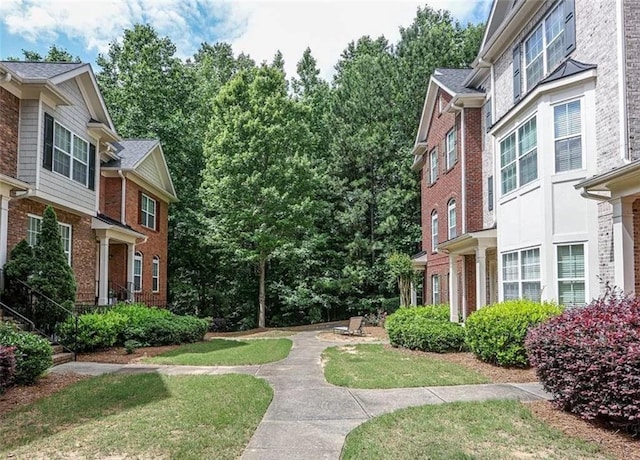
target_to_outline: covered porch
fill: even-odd
[[[464,234],[458,237],[438,245],[437,250],[449,255],[449,282],[450,320],[454,322],[465,321],[468,316],[478,309],[497,301],[498,286],[497,267],[497,232],[494,228]],[[461,275],[457,277],[459,260],[462,265]]]
[[[613,284],[626,294],[633,295],[640,293],[640,160],[636,160],[625,165],[578,183],[575,188],[579,190],[584,198],[610,203],[612,207],[612,226],[614,270]]]
[[[134,268],[136,249],[136,245],[146,241],[146,236],[118,222],[103,215],[99,215],[92,219],[92,228],[95,232],[97,241],[96,272],[96,296],[98,305],[107,305],[116,301],[133,300],[135,268]]]
[[[420,281],[413,282],[411,285],[411,305],[416,306],[419,304],[425,304],[424,296],[425,291],[424,282],[425,284],[424,275],[427,263],[427,254],[425,250],[413,255],[411,259],[414,271],[420,275]],[[417,282],[421,285],[416,285]]]

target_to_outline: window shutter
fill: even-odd
[[[489,176],[487,180],[488,196],[488,209],[489,211],[493,211],[494,203],[493,205],[494,199],[494,191],[493,176]]]
[[[520,99],[521,95],[521,45],[519,44],[513,49],[513,83],[514,101],[516,102]]]
[[[143,223],[143,217],[142,210],[143,200],[143,196],[142,191],[139,191],[138,196],[139,213],[138,214],[139,220],[138,218],[138,222],[141,226]]]
[[[96,149],[95,145],[91,144],[89,146],[89,166],[88,175],[89,173],[88,182],[88,188],[91,190],[95,190],[95,179],[96,157]]]
[[[575,0],[564,0],[565,26],[565,43],[566,47],[565,52],[565,56],[567,56],[576,49],[576,41],[575,18]]]
[[[155,203],[156,208],[155,211],[155,218],[156,220],[155,225],[155,229],[156,231],[160,231],[160,210],[161,208],[160,203],[161,202],[157,201]]]
[[[491,100],[489,100],[485,105],[485,127],[487,133],[490,129],[492,125],[492,109]]]
[[[43,167],[51,171],[52,170],[53,152],[54,121],[53,117],[45,112],[44,117],[44,132],[43,155]]]
[[[440,145],[440,151],[442,154],[442,158],[441,162],[439,166],[443,172],[446,172],[447,168],[447,162],[446,155],[447,157],[446,138],[446,134],[445,137],[441,142]]]

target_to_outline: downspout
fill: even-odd
[[[625,30],[623,4],[625,2],[616,2],[616,20],[618,25],[617,44],[618,74],[618,89],[620,129],[620,155],[624,162],[628,163],[630,159],[629,144],[628,117],[627,96],[627,91],[626,84],[627,80],[626,69],[626,51]]]
[[[464,107],[456,105],[455,102],[451,104],[453,109],[460,111],[461,115],[461,133],[460,138],[461,147],[460,152],[461,174],[461,209],[462,229],[461,234],[465,234],[467,232],[466,213],[466,198],[465,153],[465,142],[466,138],[465,133],[465,116]]]
[[[118,174],[121,179],[121,222],[126,226],[126,179],[121,169],[119,169]]]

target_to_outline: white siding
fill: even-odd
[[[20,100],[20,132],[17,175],[19,179],[32,184],[36,183],[36,168],[41,156],[37,151],[38,139],[43,134],[38,132],[38,108],[39,104],[38,100]]]

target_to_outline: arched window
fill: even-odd
[[[136,252],[134,256],[133,275],[133,292],[142,292],[142,277],[143,257],[142,253]]]
[[[155,292],[159,292],[159,276],[160,264],[160,260],[158,256],[154,256],[152,262],[152,291]]]
[[[450,199],[448,206],[448,239],[451,240],[457,236],[457,225],[456,208],[456,204],[455,199]]]
[[[431,214],[431,249],[434,253],[438,244],[438,215],[436,210],[433,210]]]

